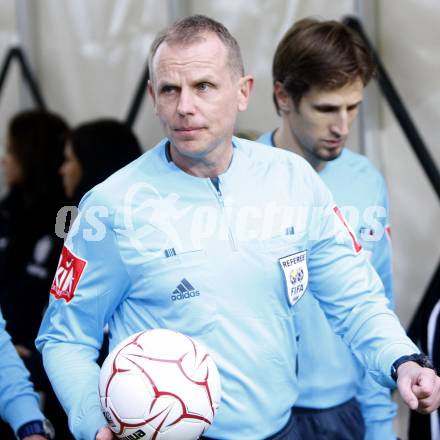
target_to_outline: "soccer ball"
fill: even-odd
[[[204,348],[196,341],[180,333],[164,329],[155,329],[140,332],[130,336],[113,349],[106,359],[100,371],[99,391],[102,410],[110,428],[118,438],[126,440],[193,440],[199,438],[211,425],[219,405],[221,390],[219,373],[213,360]]]

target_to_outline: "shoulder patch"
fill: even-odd
[[[353,247],[355,252],[358,253],[362,250],[362,246],[361,244],[358,240],[355,233],[351,227],[348,223],[340,210],[337,206],[333,206],[333,211],[339,220],[343,225],[352,242]]]
[[[76,288],[87,264],[86,260],[81,258],[76,255],[64,244],[61,254],[55,276],[50,290],[50,294],[54,295],[56,299],[63,299],[68,303],[74,296]]]
[[[391,241],[391,228],[390,224],[387,224],[385,227],[385,232],[388,239],[389,240]]]

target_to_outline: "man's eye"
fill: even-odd
[[[175,89],[175,87],[171,86],[163,86],[161,89],[161,93],[165,94],[169,94],[173,92]]]
[[[205,82],[203,83],[199,83],[197,87],[199,91],[206,91],[210,88],[210,84]]]
[[[330,113],[335,111],[336,109],[334,107],[324,106],[322,107],[317,107],[317,110],[322,113]]]

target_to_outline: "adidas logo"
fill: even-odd
[[[200,292],[193,287],[189,281],[184,278],[181,281],[177,287],[172,293],[171,297],[172,301],[187,299],[201,295],[200,294]]]

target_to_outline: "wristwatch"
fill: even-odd
[[[411,361],[416,363],[423,367],[428,368],[435,370],[433,365],[429,357],[422,353],[415,353],[410,355],[406,355],[399,358],[392,364],[391,369],[391,376],[394,381],[397,381],[397,370],[401,364]]]
[[[18,429],[17,433],[17,437],[21,440],[32,435],[40,435],[45,437],[51,440],[55,438],[55,431],[52,424],[49,420],[45,419],[46,420],[35,420],[27,423],[23,425]]]

